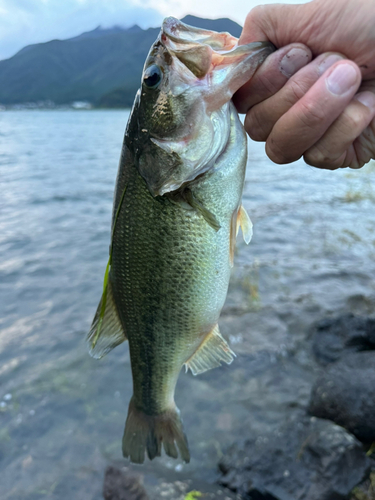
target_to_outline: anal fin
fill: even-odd
[[[89,343],[90,353],[91,356],[98,359],[102,357],[115,347],[119,345],[127,339],[120,320],[115,303],[112,290],[111,281],[109,277],[105,287],[87,338],[87,342]],[[104,302],[104,312],[103,309],[103,300]]]
[[[217,324],[210,333],[205,338],[197,350],[189,359],[185,364],[186,370],[190,369],[194,376],[214,368],[221,366],[221,362],[225,362],[227,364],[231,364],[235,356],[236,356],[220,333]]]

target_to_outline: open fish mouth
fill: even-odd
[[[174,17],[169,17],[164,20],[161,30],[160,39],[170,53],[177,57],[197,78],[202,78],[208,74],[212,77],[212,84],[225,82],[224,76],[232,75],[230,80],[225,81],[231,90],[231,97],[238,88],[250,78],[249,71],[253,65],[245,63],[247,58],[256,59],[258,66],[275,48],[271,42],[256,42],[244,45],[238,45],[238,39],[227,32],[216,32],[189,26]],[[237,72],[233,73],[234,67],[241,65],[241,72],[243,76],[239,81]],[[237,81],[236,88],[231,85],[231,81]]]

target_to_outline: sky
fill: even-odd
[[[44,42],[54,39],[66,39],[94,29],[100,25],[105,28],[116,25],[127,27],[137,24],[143,28],[160,26],[162,19],[170,15],[181,18],[188,14],[209,18],[228,17],[243,25],[247,13],[257,4],[275,3],[271,0],[157,0],[8,0],[0,0],[0,60],[11,57],[23,47],[30,44]],[[307,0],[287,0],[283,3],[303,3]]]

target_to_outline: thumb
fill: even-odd
[[[296,5],[284,4],[260,5],[252,9],[247,16],[242,33],[239,40],[239,44],[241,45],[257,41],[270,41],[278,48],[282,47],[290,43],[297,42],[306,43],[308,37],[307,32],[310,31],[306,28],[311,25],[315,9],[315,1],[305,4]]]

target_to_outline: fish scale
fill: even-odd
[[[247,142],[244,131],[233,104],[229,100],[232,93],[252,75],[256,68],[272,49],[266,42],[237,47],[235,39],[229,35],[192,28],[168,17],[163,24],[161,35],[151,49],[145,64],[142,87],[138,93],[127,126],[117,179],[112,224],[112,241],[102,297],[88,337],[92,355],[100,357],[127,339],[129,344],[133,383],[133,395],[130,402],[123,440],[123,454],[133,462],[142,463],[146,453],[150,459],[160,456],[162,445],[168,456],[177,458],[179,452],[185,463],[191,459],[179,412],[173,399],[179,373],[184,365],[195,375],[225,363],[231,364],[234,354],[218,330],[218,320],[226,297],[233,258],[236,233],[240,224],[247,244],[251,236],[251,223],[241,204],[247,157]],[[214,50],[221,42],[229,50],[218,53]]]
[[[113,242],[112,284],[120,317],[126,328],[126,335],[129,339],[134,379],[143,379],[142,368],[138,370],[138,365],[148,364],[153,374],[151,383],[165,388],[169,375],[175,380],[182,366],[195,351],[202,335],[209,332],[216,323],[226,295],[230,270],[229,259],[229,224],[232,214],[237,207],[241,193],[244,171],[227,172],[226,176],[216,176],[214,182],[204,179],[195,186],[196,192],[200,194],[207,208],[213,208],[217,217],[222,223],[222,228],[216,233],[198,212],[186,210],[163,197],[155,198],[150,194],[145,183],[133,167],[133,175],[129,176],[123,208],[119,216]],[[159,396],[159,391],[153,388],[151,392],[153,398],[157,393],[158,401],[146,400],[142,403],[145,409],[157,405],[161,411],[167,405]],[[230,204],[222,202],[228,197],[228,184],[232,184],[232,190],[237,191],[236,196],[229,192]],[[214,205],[210,205],[210,198],[222,201]],[[168,391],[164,398],[169,401]],[[230,179],[231,175],[239,179]]]

